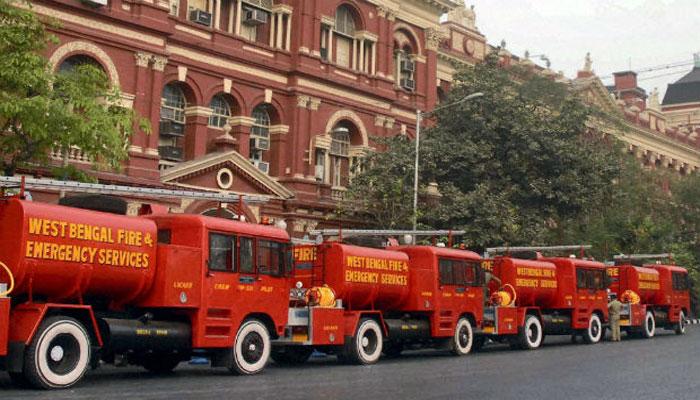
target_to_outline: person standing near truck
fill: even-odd
[[[616,296],[613,296],[612,299],[608,305],[610,325],[612,333],[612,342],[619,342],[621,333],[620,332],[620,316],[622,305],[622,303],[618,300]]]

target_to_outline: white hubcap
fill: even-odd
[[[61,361],[63,359],[64,355],[64,349],[60,346],[55,346],[51,349],[50,354],[50,356],[52,360],[52,361],[57,362]]]
[[[362,346],[364,347],[368,347],[369,345],[369,339],[367,337],[363,337],[362,340]]]
[[[255,351],[256,349],[256,345],[254,344],[250,344],[249,347],[249,351]]]

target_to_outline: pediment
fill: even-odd
[[[246,158],[236,151],[231,151],[220,153],[212,153],[191,161],[181,163],[161,172],[161,183],[175,185],[183,188],[244,194],[263,195],[285,199],[295,197],[292,192],[274,179],[258,169]]]
[[[587,104],[598,107],[603,111],[612,114],[621,114],[620,109],[611,95],[608,90],[597,76],[594,76],[586,78],[578,78],[573,81],[573,88],[582,95],[582,100]]]

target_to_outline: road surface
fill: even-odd
[[[535,351],[512,351],[503,346],[492,346],[479,353],[460,358],[436,351],[411,352],[396,359],[382,359],[378,365],[364,367],[341,365],[332,357],[318,358],[301,367],[280,367],[272,364],[262,375],[247,377],[232,376],[225,370],[182,364],[172,375],[155,376],[135,367],[120,368],[106,367],[90,372],[78,386],[67,391],[49,392],[16,389],[11,386],[6,374],[0,372],[0,399],[103,400],[180,399],[302,399],[306,400],[363,399],[520,399],[700,399],[700,326],[689,326],[685,337],[662,331],[652,340],[624,340],[620,343],[605,342],[597,345],[570,344],[568,337],[548,337],[543,347]]]

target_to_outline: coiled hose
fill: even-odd
[[[0,266],[3,267],[7,274],[9,278],[9,285],[8,289],[3,292],[0,292],[0,297],[6,297],[10,295],[14,289],[15,284],[14,277],[11,270],[7,266],[7,265],[2,262],[0,262]]]

